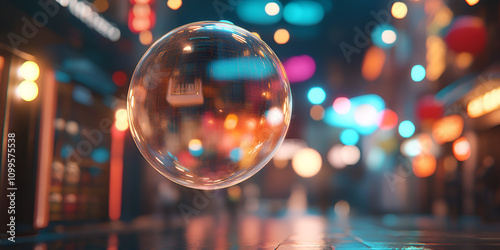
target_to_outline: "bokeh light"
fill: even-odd
[[[340,150],[341,159],[345,165],[353,165],[359,162],[361,155],[361,153],[358,147],[354,146],[349,146],[345,145],[347,146],[343,146]]]
[[[341,201],[336,202],[334,206],[334,211],[335,215],[339,217],[344,218],[348,217],[350,212],[350,207],[349,203],[343,200],[339,200]]]
[[[459,115],[454,114],[456,115],[452,115],[444,117],[435,122],[432,128],[432,135],[434,139],[437,143],[442,144],[453,141],[460,137],[462,133],[464,126],[464,122],[463,118]]]
[[[324,108],[322,106],[318,105],[315,105],[311,107],[310,111],[310,115],[312,119],[318,121],[323,119],[324,115]]]
[[[380,48],[375,46],[371,46],[366,52],[363,61],[361,72],[363,77],[368,81],[373,81],[377,79],[380,75],[383,69],[385,63],[386,57],[385,51]]]
[[[194,156],[197,157],[201,156],[203,152],[203,148],[202,143],[199,139],[191,139],[188,144],[188,148],[190,153]]]
[[[422,153],[422,146],[419,140],[415,138],[411,139],[409,139],[404,141],[401,145],[400,150],[403,155],[411,157],[414,157]]]
[[[433,155],[429,154],[421,154],[413,158],[412,162],[412,166],[413,172],[415,176],[421,178],[425,178],[430,176],[435,173],[437,162],[436,164],[436,159]]]
[[[167,6],[173,10],[175,10],[179,9],[182,5],[182,0],[168,0],[167,2]]]
[[[333,104],[333,108],[335,112],[336,112],[339,114],[346,114],[350,111],[351,107],[351,103],[349,99],[345,97],[338,97],[340,98],[336,98]]]
[[[418,82],[422,81],[425,77],[426,76],[426,72],[425,68],[421,65],[416,65],[412,67],[411,72],[411,77],[413,81]]]
[[[20,83],[16,90],[18,96],[21,97],[24,101],[29,102],[33,101],[38,95],[38,87],[36,83],[32,81],[25,80]]]
[[[285,29],[278,29],[274,34],[274,39],[277,44],[284,44],[288,42],[290,38],[290,36],[289,32]]]
[[[392,47],[396,41],[397,37],[397,33],[395,28],[392,25],[384,23],[383,24],[377,25],[373,30],[371,34],[371,38],[373,43],[377,46],[384,49],[388,49]]]
[[[308,91],[308,95],[307,96],[309,101],[313,104],[322,104],[326,97],[326,94],[324,90],[320,87],[313,87]]]
[[[378,147],[373,147],[368,150],[368,155],[366,158],[366,162],[367,168],[373,171],[377,171],[381,169],[384,165],[384,162],[386,158],[386,155],[384,150]]]
[[[19,71],[19,75],[23,78],[28,81],[35,81],[39,76],[40,71],[39,68],[38,64],[32,61],[26,61],[20,66]]]
[[[372,105],[368,104],[363,104],[356,108],[355,112],[354,113],[354,118],[357,124],[361,126],[370,126],[376,124],[378,120],[378,113],[376,109]]]
[[[346,167],[347,166],[342,159],[342,149],[344,145],[338,144],[336,144],[329,150],[327,155],[327,159],[331,166],[337,169],[342,169]]]
[[[306,148],[298,151],[295,155],[292,160],[292,166],[295,172],[300,176],[304,178],[309,178],[314,176],[320,171],[322,164],[322,159],[320,154],[315,150],[311,148]]]
[[[391,9],[391,13],[394,18],[398,19],[402,19],[407,15],[408,9],[407,5],[405,3],[401,2],[396,2],[392,5]]]
[[[390,45],[396,42],[397,36],[395,31],[391,30],[384,30],[382,33],[381,38],[383,42],[389,45]]]
[[[398,122],[398,118],[397,114],[393,111],[389,109],[386,109],[381,112],[380,111],[381,118],[380,125],[380,129],[384,130],[388,130],[392,129],[396,126]]]
[[[292,1],[286,5],[283,11],[283,15],[285,20],[289,23],[300,26],[310,26],[315,25],[322,21],[324,15],[324,11],[323,7],[320,3],[313,1]]]
[[[480,0],[464,0],[466,1],[468,5],[472,6],[477,4],[479,1]]]
[[[351,129],[346,129],[340,133],[340,141],[345,145],[354,145],[358,143],[359,139],[359,135],[355,130]]]
[[[127,76],[125,72],[121,71],[117,71],[113,73],[112,78],[113,82],[118,86],[124,86],[127,82]]]
[[[291,97],[290,88],[283,67],[275,54],[263,41],[244,29],[225,22],[197,22],[180,27],[163,36],[147,51],[138,64],[132,77],[129,89],[127,106],[130,117],[130,129],[135,142],[142,154],[153,168],[172,181],[188,187],[209,190],[232,186],[248,178],[260,170],[271,159],[284,138],[291,118]],[[202,153],[198,157],[197,150],[189,150],[189,142],[194,139],[202,143]],[[264,4],[260,10],[264,12]],[[214,53],[206,54],[206,50]]]
[[[292,57],[287,60],[283,64],[289,80],[292,83],[305,81],[311,78],[314,74],[316,70],[316,64],[313,58],[307,55],[296,56]]]
[[[469,159],[471,155],[471,147],[469,142],[465,137],[461,137],[459,138],[453,142],[453,153],[455,157],[458,161],[464,161]]]
[[[460,52],[462,53],[458,53],[455,59],[455,63],[459,69],[464,69],[470,66],[472,63],[474,59],[473,55],[471,53],[465,52]]]
[[[139,39],[140,43],[144,45],[148,45],[152,43],[153,39],[153,36],[151,31],[149,30],[144,30],[139,33]]]
[[[115,126],[119,131],[123,131],[127,130],[129,126],[128,123],[128,119],[127,110],[125,109],[118,109],[115,113]]]
[[[270,16],[274,16],[278,14],[279,14],[280,10],[280,6],[275,2],[270,2],[266,4],[265,8],[265,12]]]
[[[415,126],[411,121],[407,120],[400,122],[400,124],[398,130],[400,135],[405,138],[409,138],[410,137],[414,134],[415,130]]]

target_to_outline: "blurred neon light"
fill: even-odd
[[[435,122],[432,129],[432,135],[435,141],[440,144],[443,144],[447,142],[450,142],[458,138],[462,134],[464,126],[464,122],[463,118],[459,115],[454,115],[446,116]]]
[[[248,79],[261,79],[266,77],[272,73],[271,70],[273,68],[268,61],[257,57],[249,58],[248,56],[244,58],[238,58],[219,60],[215,61],[211,63],[209,69],[214,78],[218,80],[231,80],[243,78]]]
[[[324,10],[322,5],[316,2],[312,1],[295,1],[287,4],[283,11],[284,18],[287,22],[295,25],[304,26],[308,26],[315,25],[322,21],[324,14]]]
[[[341,157],[341,150],[343,146],[344,145],[339,144],[335,144],[328,152],[327,157],[328,162],[332,165],[331,166],[337,169],[342,169],[346,167],[346,164],[342,161]]]
[[[403,121],[402,121],[399,126],[399,133],[402,137],[407,138],[411,137],[414,134],[415,130],[415,126],[411,121],[407,120]]]
[[[478,0],[466,0],[467,4],[471,6],[472,6],[476,4],[480,1]]]
[[[110,171],[109,194],[109,218],[112,220],[118,220],[121,215],[121,210],[123,171],[123,162],[124,142],[125,132],[112,128],[111,135],[111,142],[110,165]]]
[[[236,162],[240,161],[243,156],[243,150],[240,148],[239,147],[232,149],[230,152],[230,157],[231,161]]]
[[[188,146],[189,151],[193,156],[198,157],[203,153],[203,149],[201,141],[198,139],[193,139],[189,141]]]
[[[254,24],[263,25],[275,24],[281,20],[281,12],[276,13],[276,15],[269,15],[266,11],[266,7],[270,2],[263,0],[257,0],[255,1],[241,1],[237,7],[236,12],[239,18],[244,21],[250,23]]]
[[[376,125],[376,124],[378,120],[378,113],[377,111],[372,105],[368,104],[364,104],[359,106],[355,109],[354,116],[355,121],[361,126],[365,127],[369,126]]]
[[[345,165],[353,165],[359,162],[361,154],[359,148],[355,146],[343,146],[340,151],[341,153],[341,159]]]
[[[226,118],[225,122],[224,123],[224,127],[229,130],[236,128],[237,123],[238,121],[238,117],[234,114],[229,114]]]
[[[363,135],[367,135],[373,133],[378,127],[377,122],[368,126],[362,126],[357,123],[355,119],[355,111],[359,106],[367,104],[371,105],[375,109],[377,113],[385,109],[385,103],[383,99],[379,96],[374,94],[365,95],[356,97],[350,99],[351,107],[349,111],[344,114],[340,114],[334,111],[332,106],[328,107],[325,111],[325,115],[323,121],[327,124],[334,127],[346,128],[350,128],[354,129],[359,133]]]
[[[376,171],[376,170],[380,170],[383,166],[384,162],[386,158],[385,151],[382,149],[378,147],[374,147],[369,150],[368,155],[366,158],[366,164],[369,169]]]
[[[292,83],[305,81],[309,79],[314,75],[316,68],[316,64],[313,58],[307,55],[296,56],[292,57],[287,60],[283,64],[289,80]]]
[[[467,112],[470,118],[476,118],[484,115],[500,108],[500,87],[498,87],[481,95],[475,98],[468,103],[467,108]]]
[[[282,124],[284,119],[284,115],[281,109],[277,108],[278,107],[274,107],[265,112],[266,122],[270,124],[272,126],[277,126]]]
[[[326,96],[326,94],[324,90],[320,87],[314,87],[310,89],[307,96],[308,96],[309,101],[313,104],[320,104],[325,100]]]
[[[392,16],[397,19],[402,19],[407,15],[408,9],[407,5],[405,3],[401,2],[395,2],[392,6],[391,11]]]
[[[351,103],[349,99],[345,97],[340,97],[334,100],[333,107],[334,111],[338,113],[339,114],[345,114],[349,112],[351,108]]]
[[[359,135],[355,130],[351,129],[347,129],[343,131],[342,131],[340,135],[340,140],[343,144],[348,145],[354,145],[358,143],[359,139]]]
[[[380,75],[382,71],[386,59],[386,55],[384,50],[378,47],[374,46],[371,46],[367,51],[364,57],[362,67],[362,76],[368,81],[373,81],[377,79]]]
[[[90,155],[93,160],[98,163],[103,163],[107,162],[110,158],[110,152],[107,148],[103,147],[100,147],[92,151],[91,155]]]
[[[167,2],[167,6],[173,10],[175,10],[179,9],[182,5],[182,0],[168,0]]]
[[[320,105],[315,105],[311,107],[310,111],[310,115],[312,119],[318,121],[322,119],[323,119],[324,115],[324,108]]]
[[[288,42],[290,37],[290,36],[289,32],[285,29],[278,29],[274,34],[274,39],[277,44],[284,44]]]
[[[425,77],[426,76],[426,72],[425,68],[421,65],[416,65],[412,67],[411,72],[411,77],[413,81],[418,82],[422,81]]]
[[[18,96],[22,98],[24,101],[29,102],[33,101],[38,95],[38,87],[36,83],[31,81],[22,81],[19,85],[16,90]]]
[[[437,162],[436,164],[436,159],[433,155],[429,154],[421,154],[412,159],[412,165],[413,171],[415,175],[416,176],[420,178],[425,178],[430,176],[435,173]]]
[[[395,31],[391,30],[385,30],[384,32],[383,30],[381,37],[383,42],[389,45],[395,43],[396,39],[397,39],[397,35],[396,35]]]

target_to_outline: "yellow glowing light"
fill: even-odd
[[[437,12],[434,18],[434,22],[441,27],[445,27],[450,24],[454,16],[452,11],[448,8],[447,7],[443,7]]]
[[[467,4],[471,6],[472,6],[476,4],[480,1],[478,0],[466,0]]]
[[[315,150],[311,148],[305,148],[300,150],[296,153],[292,159],[292,166],[295,172],[300,176],[304,178],[308,178],[313,176],[317,174],[320,170],[322,165],[322,159],[320,154]]]
[[[288,42],[290,37],[290,36],[289,32],[285,29],[279,29],[275,32],[274,37],[274,39],[277,44],[284,44]]]
[[[444,71],[446,67],[446,52],[447,48],[445,43],[440,37],[436,36],[428,36],[426,43],[427,50],[426,55],[427,62],[426,71],[426,76],[428,80],[433,81],[437,80],[441,76]]]
[[[324,108],[322,106],[318,105],[314,105],[310,110],[310,115],[312,119],[318,121],[323,119],[324,115]]]
[[[115,123],[115,127],[120,131],[124,131],[128,129],[128,122],[122,122],[116,121]]]
[[[200,140],[198,139],[193,139],[191,140],[190,140],[188,144],[188,148],[192,151],[200,151],[198,150],[202,149],[202,144]]]
[[[226,118],[225,122],[224,123],[224,127],[229,130],[236,128],[237,123],[238,121],[238,117],[234,114],[229,114]]]
[[[268,14],[270,16],[274,16],[278,14],[280,10],[280,8],[278,4],[274,2],[270,2],[266,4],[265,9],[266,14]]]
[[[396,2],[392,5],[391,12],[394,18],[398,19],[402,19],[403,18],[407,15],[408,9],[407,5],[405,3],[401,2]]]
[[[143,30],[145,31],[141,31],[139,35],[139,39],[140,43],[144,45],[148,45],[152,43],[153,37],[152,32],[148,30]]]
[[[491,112],[499,108],[500,108],[500,87],[492,90],[483,94],[483,95],[477,97],[470,101],[467,106],[467,112],[470,118],[476,118]]]
[[[471,148],[470,144],[466,138],[464,137],[459,137],[453,144],[453,153],[457,160],[462,161],[464,161],[470,158],[471,154]]]
[[[182,5],[182,1],[180,0],[168,0],[167,5],[167,6],[173,10],[175,10],[179,9]]]
[[[125,109],[118,109],[115,114],[115,119],[118,121],[127,121],[127,110]]]
[[[241,189],[239,186],[231,186],[233,187],[229,187],[227,191],[228,197],[230,200],[234,201],[238,201],[241,197],[242,190]]]
[[[274,157],[273,160],[273,162],[276,168],[281,169],[285,168],[288,164],[288,160],[286,159],[281,159]]]
[[[367,51],[363,60],[362,69],[362,76],[368,81],[373,81],[377,79],[380,75],[382,71],[385,62],[386,56],[384,50],[378,47],[374,46],[371,46]]]
[[[425,178],[430,176],[435,172],[436,168],[436,159],[433,155],[429,154],[421,154],[413,158],[412,163],[413,173],[414,171],[415,176],[422,178]]]
[[[38,95],[38,87],[36,83],[32,81],[22,81],[17,88],[17,94],[24,100],[28,102],[29,102],[35,99]]]
[[[256,32],[250,32],[258,38],[261,39],[260,35]]]
[[[40,73],[38,65],[35,62],[31,61],[27,61],[23,63],[19,69],[19,73],[21,77],[28,81],[34,81],[39,77],[39,73]]]
[[[474,58],[473,58],[472,54],[466,52],[462,52],[457,55],[455,59],[456,66],[462,69],[464,69],[470,66]]]

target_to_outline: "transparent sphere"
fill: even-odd
[[[151,46],[139,62],[132,77],[127,103],[131,133],[141,153],[154,168],[170,180],[185,186],[200,189],[215,189],[227,187],[238,183],[250,177],[260,170],[272,157],[284,138],[291,118],[291,96],[290,87],[283,66],[272,50],[261,40],[246,30],[230,24],[221,22],[197,22],[180,27],[168,33]]]

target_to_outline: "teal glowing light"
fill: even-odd
[[[295,1],[288,3],[285,7],[283,11],[284,19],[289,23],[300,26],[310,26],[315,25],[322,21],[324,14],[324,10],[323,6],[319,3],[314,1],[307,1]]]
[[[426,76],[426,72],[425,68],[421,65],[415,65],[411,70],[411,77],[413,81],[418,82],[422,81],[425,77]]]
[[[397,35],[396,29],[393,26],[389,24],[380,24],[374,28],[371,34],[371,38],[373,43],[377,46],[384,49],[388,49],[392,47],[395,43]]]
[[[258,57],[241,57],[243,58],[224,59],[213,61],[210,65],[210,71],[217,80],[233,80],[241,78],[250,79],[261,79],[266,77],[272,73],[274,73],[270,64],[269,61]]]
[[[355,111],[359,106],[363,105],[368,104],[374,107],[377,112],[379,113],[385,109],[385,104],[384,100],[380,96],[373,94],[366,95],[355,97],[350,99],[351,107],[348,112],[344,114],[340,114],[334,111],[332,105],[325,109],[325,112],[323,120],[325,123],[333,127],[346,128],[351,128],[355,130],[362,135],[368,135],[374,132],[378,127],[378,123],[371,124],[367,126],[362,126],[357,123],[355,119]]]
[[[230,159],[234,162],[239,162],[237,161],[241,160],[242,156],[243,156],[243,152],[241,148],[238,147],[233,149],[230,152]]]
[[[415,130],[415,125],[410,121],[406,120],[402,122],[401,122],[398,130],[400,135],[405,138],[409,138],[410,137],[414,134]]]
[[[238,5],[236,9],[237,14],[240,19],[248,23],[256,24],[261,25],[265,25],[274,24],[280,21],[282,16],[281,11],[276,15],[272,16],[268,15],[265,11],[265,6],[270,2],[266,0],[257,0],[255,1],[242,1]],[[279,1],[274,0],[273,2],[279,5],[280,9],[283,7]]]
[[[95,162],[100,163],[104,163],[108,161],[109,161],[110,155],[110,153],[108,149],[104,147],[100,147],[96,149],[91,153],[91,157]]]
[[[320,87],[314,87],[310,89],[308,93],[308,97],[309,101],[313,104],[320,104],[325,100],[326,96],[326,94],[324,90]]]
[[[343,144],[348,145],[348,146],[357,144],[359,140],[359,134],[353,129],[347,129],[343,131],[342,131],[340,135],[340,140]]]

